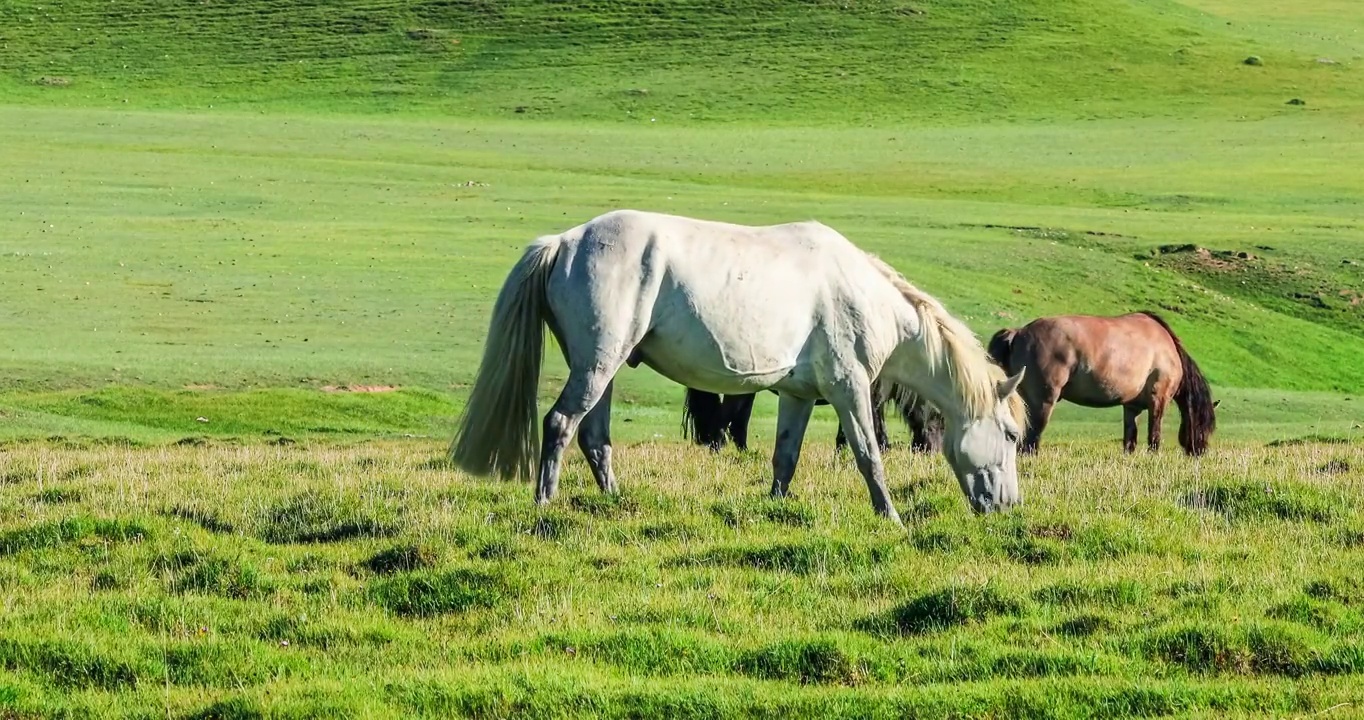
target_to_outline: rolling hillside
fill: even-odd
[[[0,2],[0,591],[0,718],[468,718],[1349,717],[1364,700],[1364,73],[1364,3],[1348,0],[7,0]],[[1195,459],[1178,451],[1176,410],[1167,411],[1161,452],[1119,453],[1120,411],[1060,406],[1038,453],[1016,464],[1024,505],[1008,513],[972,514],[943,455],[907,452],[900,421],[883,468],[905,528],[876,518],[855,461],[833,452],[834,412],[816,409],[789,497],[771,501],[774,395],[759,393],[748,452],[708,452],[681,439],[681,387],[642,367],[617,375],[611,425],[620,495],[601,494],[578,447],[566,453],[559,497],[538,507],[527,484],[468,476],[448,463],[447,445],[481,354],[495,293],[527,241],[622,206],[753,224],[818,218],[885,259],[983,335],[1045,313],[1161,311],[1209,378],[1220,407],[1212,450]],[[548,351],[540,399],[559,393],[564,363]]]
[[[879,253],[985,333],[1048,312],[1118,312],[1151,307],[1166,314],[1221,392],[1243,392],[1263,412],[1348,419],[1352,405],[1288,393],[1358,393],[1364,387],[1364,13],[1324,0],[1288,8],[1217,0],[111,2],[18,0],[0,6],[0,279],[12,299],[1,311],[8,345],[0,357],[6,406],[46,432],[83,432],[53,418],[137,422],[181,405],[175,398],[104,401],[80,392],[111,385],[265,391],[239,398],[259,412],[246,426],[274,426],[273,411],[294,399],[268,389],[376,384],[432,389],[457,404],[474,370],[495,287],[528,237],[569,226],[613,207],[633,207],[762,224],[815,216]],[[672,428],[676,386],[642,371],[622,380],[622,395],[652,430],[660,417]],[[437,421],[397,420],[390,428],[411,433]],[[550,357],[544,391],[554,392],[558,358]],[[1284,391],[1266,411],[1260,390]]]
[[[465,116],[686,122],[729,121],[790,125],[1134,116],[1182,117],[1211,111],[1257,116],[1275,111],[1293,96],[1307,96],[1314,107],[1357,102],[1364,94],[1356,61],[1360,38],[1334,43],[1292,32],[1294,22],[1338,29],[1338,21],[1270,16],[1269,23],[1231,3],[1112,0],[741,0],[722,4],[689,0],[464,0],[346,2],[91,0],[17,0],[0,7],[0,94],[13,100],[114,106],[296,108],[360,111],[420,110]],[[1352,53],[1323,64],[1316,55],[1325,48]],[[1251,54],[1262,58],[1259,67],[1242,63]]]

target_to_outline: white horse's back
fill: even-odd
[[[816,327],[848,324],[847,306],[878,288],[889,297],[894,291],[857,248],[837,232],[815,221],[766,226],[749,226],[626,210],[608,213],[565,233],[558,264],[548,280],[551,309],[562,321],[561,338],[570,345],[589,335],[604,347],[578,349],[580,358],[623,350],[678,383],[715,392],[750,392],[783,382],[812,389],[816,380],[809,365]],[[624,329],[600,338],[591,331],[605,326]]]

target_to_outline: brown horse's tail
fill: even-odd
[[[1179,440],[1186,453],[1192,456],[1200,456],[1206,452],[1210,438],[1216,427],[1215,405],[1209,384],[1195,362],[1183,347],[1182,343],[1167,323],[1156,312],[1140,311],[1161,325],[1173,341],[1181,361],[1183,378],[1175,393],[1174,398],[1181,412],[1181,423],[1179,431]]]
[[[687,387],[683,407],[683,437],[691,436],[696,444],[708,446],[714,450],[719,450],[726,442],[725,428],[727,423],[720,395]]]
[[[1010,375],[1014,372],[1010,367],[1010,357],[1014,340],[1017,336],[1018,330],[1014,328],[1005,328],[996,332],[990,339],[987,345],[987,352],[994,362],[1003,368]]]

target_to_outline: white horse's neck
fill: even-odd
[[[950,354],[944,345],[941,357],[931,357],[923,341],[924,328],[919,313],[910,305],[904,302],[899,314],[900,340],[881,370],[881,378],[908,388],[925,399],[942,413],[944,417],[957,423],[965,422],[970,414],[967,404],[957,389],[952,374]]]

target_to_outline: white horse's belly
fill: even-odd
[[[787,359],[768,358],[760,364],[750,362],[751,358],[744,358],[737,362],[725,356],[713,341],[709,342],[689,332],[670,332],[668,328],[654,328],[636,348],[641,361],[666,377],[684,386],[716,393],[728,394],[757,392],[777,384],[793,372],[799,363],[795,352]]]
[[[692,388],[725,394],[755,392],[809,373],[808,360],[809,345],[817,323],[819,298],[817,288],[800,269],[800,257],[778,256],[744,270],[716,259],[713,263],[698,263],[695,255],[688,254],[685,261],[669,262],[668,278],[654,299],[649,331],[637,347],[641,360],[668,378]]]

